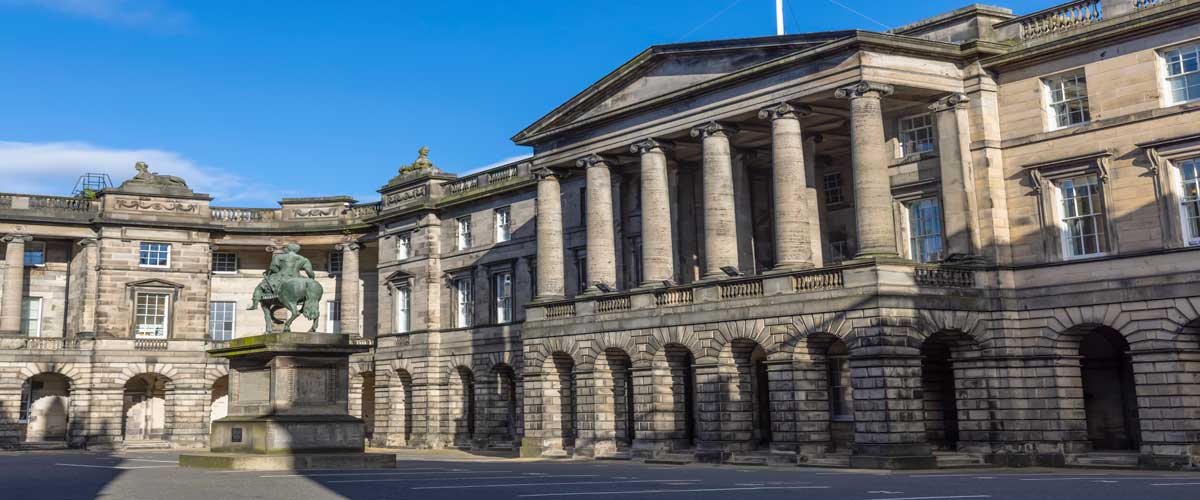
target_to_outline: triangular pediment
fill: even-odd
[[[129,282],[126,283],[126,287],[131,288],[135,287],[140,288],[169,288],[180,289],[184,288],[184,285],[161,279],[153,278],[155,279],[147,279]]]
[[[829,32],[811,34],[654,46],[643,52],[530,126],[513,138],[519,145],[526,139],[577,123],[609,115],[619,114],[668,95],[678,94],[701,88],[706,84],[795,53],[851,36],[852,32]]]
[[[410,280],[414,277],[411,273],[409,273],[402,271],[396,271],[386,276],[384,280],[385,283],[401,283]]]

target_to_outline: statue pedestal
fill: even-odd
[[[235,339],[226,347],[208,351],[210,356],[228,359],[230,364],[229,415],[211,423],[210,453],[182,455],[179,465],[206,468],[233,469],[284,470],[310,468],[340,468],[395,467],[395,455],[364,453],[364,422],[348,414],[348,362],[351,354],[368,351],[368,346],[352,345],[346,335],[315,333],[272,333],[257,336]]]

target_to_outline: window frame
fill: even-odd
[[[1112,154],[1106,150],[1094,153],[1036,164],[1024,166],[1037,199],[1037,214],[1041,222],[1043,249],[1048,261],[1058,260],[1064,262],[1102,257],[1115,254],[1120,247],[1118,235],[1110,216],[1112,195],[1109,184],[1109,165]],[[1081,177],[1094,174],[1096,181],[1096,190],[1100,205],[1103,235],[1103,252],[1073,256],[1067,249],[1066,225],[1062,223],[1064,206],[1060,193],[1060,181]]]
[[[327,332],[324,333],[340,334],[341,312],[341,300],[327,300],[325,303],[325,324]]]
[[[493,215],[495,243],[502,243],[512,241],[512,216],[511,205],[493,209]],[[504,237],[500,238],[503,233]]]
[[[1107,221],[1108,217],[1106,203],[1099,178],[1094,172],[1058,179],[1054,182],[1055,188],[1056,204],[1059,210],[1056,221],[1062,234],[1060,240],[1062,247],[1062,253],[1064,260],[1072,260],[1102,257],[1109,254]],[[1090,213],[1081,215],[1077,213],[1069,216],[1066,209],[1066,201],[1064,187],[1064,182],[1073,182],[1078,180],[1086,180],[1090,182],[1086,186],[1093,192],[1087,195],[1089,206],[1094,207],[1099,204],[1099,212],[1094,210]],[[1071,222],[1083,220],[1090,217],[1096,230],[1094,234],[1078,236],[1081,240],[1090,236],[1095,239],[1097,252],[1075,254],[1072,243],[1072,233]],[[1080,199],[1085,197],[1075,196],[1071,199]]]
[[[397,262],[413,258],[412,239],[412,231],[406,231],[404,232],[398,233],[395,239],[395,254]],[[400,250],[403,248],[404,250],[402,255]]]
[[[453,299],[452,304],[454,308],[453,314],[454,322],[454,328],[469,328],[474,326],[474,279],[470,276],[461,276],[453,278],[452,284]]]
[[[455,251],[467,250],[473,246],[473,229],[471,217],[470,215],[455,217]]]
[[[1200,41],[1193,41],[1161,49],[1157,51],[1161,72],[1160,82],[1161,92],[1165,105],[1177,105],[1200,100],[1200,90],[1193,96],[1187,96],[1182,100],[1176,100],[1171,83],[1173,79],[1182,79],[1185,83],[1183,87],[1185,94],[1189,94],[1188,90],[1192,87],[1186,84],[1191,77],[1200,80]],[[1178,75],[1171,75],[1171,62],[1168,54],[1174,51],[1180,51],[1180,65],[1183,72]],[[1184,57],[1186,49],[1190,49],[1196,57],[1196,69],[1192,71],[1186,71],[1184,65]]]
[[[393,329],[395,333],[410,333],[412,321],[411,294],[412,286],[406,281],[393,287]],[[403,321],[401,321],[401,311],[403,311]]]
[[[932,112],[924,112],[900,117],[897,121],[897,138],[900,145],[903,156],[935,152],[937,148],[937,136],[936,121]],[[906,138],[906,134],[913,134],[928,129],[928,142],[916,141],[911,141]],[[927,120],[927,125],[915,127],[906,128],[905,123],[919,118],[923,118]],[[915,149],[910,146],[918,146],[922,144],[928,144],[928,149]]]
[[[47,258],[47,246],[45,241],[38,241],[30,241],[25,243],[24,249],[22,257],[23,261],[23,267],[31,267],[38,268],[45,267]],[[40,254],[40,262],[30,263],[29,255],[32,253]],[[31,251],[31,247],[37,249],[37,252]]]
[[[1090,96],[1087,86],[1086,70],[1083,66],[1041,78],[1040,81],[1046,117],[1047,130],[1052,131],[1065,129],[1089,124],[1092,120],[1090,105]],[[1071,111],[1068,107],[1066,114],[1069,122],[1063,126],[1059,124],[1059,113],[1056,106],[1068,104],[1074,101],[1082,101],[1082,121],[1076,122],[1070,122]],[[1082,97],[1076,96],[1072,98],[1066,98],[1066,88],[1065,83],[1068,77],[1073,77],[1077,90],[1082,80],[1084,93]],[[1059,82],[1058,89],[1062,90],[1064,98],[1058,101],[1054,99],[1054,82]]]
[[[171,338],[171,317],[172,301],[175,295],[168,291],[139,290],[134,292],[133,311],[133,339],[154,339],[159,340]],[[147,316],[141,313],[139,304],[141,297],[158,296],[163,298],[162,307],[162,325],[161,323],[162,333],[159,335],[149,335],[145,333],[142,328],[143,325],[150,325],[150,323],[144,323],[139,321],[139,317]]]
[[[515,280],[514,273],[510,270],[507,269],[491,273],[492,301],[491,299],[495,324],[506,324],[514,322],[514,308]],[[500,279],[507,276],[507,283],[501,284]],[[506,291],[506,294],[502,294],[501,291]]]
[[[327,253],[326,266],[326,272],[330,275],[338,275],[342,273],[344,264],[344,256],[341,250],[334,250]]]
[[[214,274],[233,275],[238,273],[240,269],[240,258],[237,252],[233,252],[213,251],[211,258],[211,273]],[[232,256],[232,262],[233,270],[218,270],[218,255],[223,255]]]
[[[926,195],[901,202],[904,214],[904,240],[907,246],[908,257],[915,262],[925,264],[940,262],[945,258],[946,247],[944,209],[939,195]],[[913,209],[913,205],[931,202],[935,205],[936,213],[934,217],[938,231],[935,233],[916,235],[913,218],[916,214]],[[919,252],[917,247],[918,239],[927,240],[936,238],[940,249],[935,259],[924,259],[925,255]]]
[[[41,337],[44,315],[44,308],[45,302],[43,297],[39,296],[23,296],[22,299],[20,315],[20,334],[26,337]],[[30,310],[27,304],[35,301],[37,305],[36,309],[37,313],[36,322],[37,327],[35,332],[30,330],[32,329],[27,328],[27,324],[32,318],[27,314]]]
[[[167,269],[171,267],[172,244],[163,242],[151,241],[139,241],[138,268]],[[149,264],[145,263],[147,259],[143,257],[149,253],[159,254],[160,253],[165,254],[165,259],[162,264]],[[165,247],[165,251],[152,249],[150,246],[158,245]]]
[[[842,172],[825,172],[822,176],[822,195],[824,199],[824,204],[828,207],[845,203],[846,201],[844,190],[844,181]],[[829,179],[837,179],[836,186],[830,186]],[[836,200],[831,200],[830,193],[836,193]]]
[[[210,301],[209,306],[209,326],[207,334],[208,339],[218,341],[232,340],[236,335],[237,309],[235,301]],[[223,306],[228,306],[229,319],[226,321],[229,323],[228,338],[219,338],[214,335],[214,313],[217,312],[215,306],[219,304]]]

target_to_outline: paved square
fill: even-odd
[[[219,472],[177,468],[175,453],[142,452],[121,454],[81,453],[0,454],[0,478],[5,498],[80,499],[84,498],[209,500],[216,499],[312,500],[337,499],[457,499],[470,498],[505,499],[586,497],[605,498],[720,498],[856,500],[1029,499],[1086,500],[1148,498],[1193,500],[1200,497],[1200,474],[1103,470],[971,469],[886,473],[791,467],[659,466],[613,461],[536,461],[493,459],[423,459],[420,453],[404,455],[396,470],[320,470],[297,473],[254,471]]]

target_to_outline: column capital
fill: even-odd
[[[952,93],[930,102],[927,108],[932,111],[937,112],[955,109],[965,109],[970,100],[969,96],[961,93]]]
[[[361,249],[361,245],[356,242],[346,242],[339,244],[335,245],[335,249],[345,252],[346,251],[356,252]]]
[[[812,108],[806,105],[794,105],[787,102],[781,102],[762,109],[758,112],[759,119],[767,119],[774,120],[783,118],[792,119],[797,119],[812,114]]]
[[[594,153],[585,156],[576,160],[577,167],[584,168],[590,168],[600,166],[608,167],[616,163],[607,157]]]
[[[94,246],[98,244],[98,238],[82,238],[75,243],[79,246],[85,248]]]
[[[693,137],[707,138],[711,136],[728,136],[736,134],[740,129],[730,124],[714,121],[710,121],[703,124],[696,126],[691,129],[690,134]]]
[[[852,99],[865,97],[874,98],[879,98],[891,95],[894,91],[894,86],[888,84],[866,81],[861,81],[854,84],[842,87],[837,89],[834,94],[835,98],[844,99]]]
[[[544,166],[534,170],[531,172],[537,180],[552,179],[550,178],[557,179],[562,177],[561,173],[551,168],[551,167]]]
[[[660,152],[665,152],[668,147],[670,147],[669,144],[652,138],[649,138],[635,143],[630,146],[630,153],[645,154],[657,151]]]
[[[18,243],[23,244],[29,242],[34,238],[28,234],[14,233],[10,233],[0,238],[0,242],[9,243]]]

